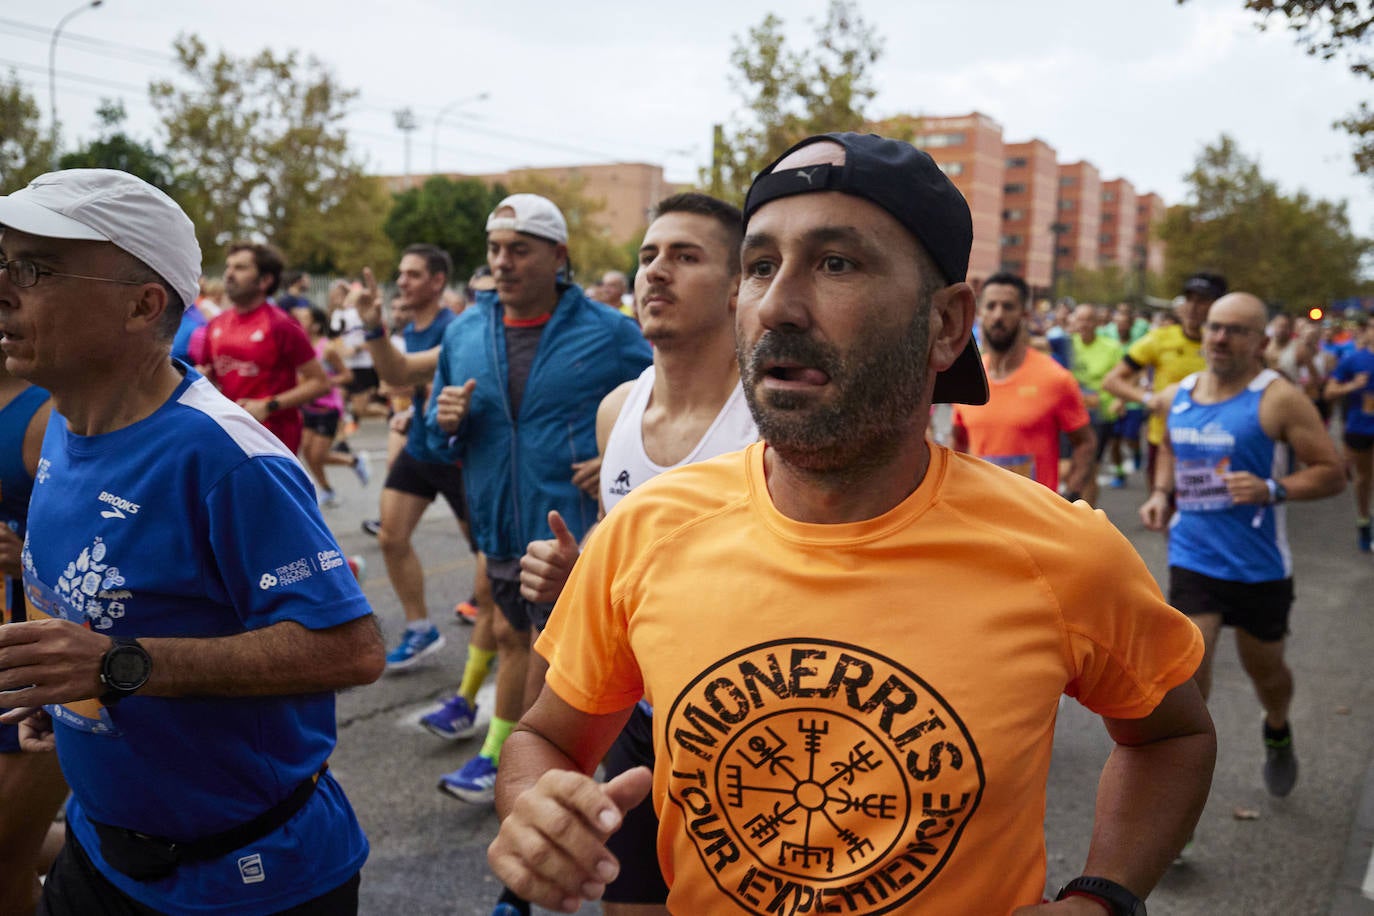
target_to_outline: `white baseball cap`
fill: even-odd
[[[180,296],[187,306],[198,297],[201,268],[201,253],[192,221],[170,197],[155,187],[130,173],[109,169],[72,169],[46,173],[34,179],[28,186],[0,199],[0,226],[47,238],[108,241],[142,262],[164,279]]]
[[[534,236],[560,244],[567,244],[568,232],[565,219],[558,207],[547,198],[531,193],[513,194],[502,200],[490,216],[486,224],[486,231],[511,230]],[[509,208],[514,211],[514,216],[496,216],[502,208]]]

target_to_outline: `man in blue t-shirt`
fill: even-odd
[[[53,410],[36,470],[22,561],[29,619],[0,628],[0,679],[25,751],[55,747],[70,786],[67,843],[48,873],[41,910],[55,916],[107,913],[269,914],[300,907],[319,914],[355,914],[367,840],[326,762],[336,743],[334,691],[374,680],[382,672],[383,648],[370,608],[315,503],[313,488],[296,459],[260,424],[168,351],[185,303],[196,294],[201,259],[192,223],[169,197],[136,177],[111,169],[52,172],[0,201],[0,330],[9,371],[51,391]]]
[[[1329,401],[1344,398],[1343,425],[1343,440],[1347,460],[1353,472],[1354,482],[1353,490],[1357,515],[1357,547],[1362,552],[1371,552],[1371,493],[1374,468],[1374,324],[1366,315],[1354,319],[1355,333],[1351,348],[1341,357],[1325,387],[1325,396]]]

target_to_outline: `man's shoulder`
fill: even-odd
[[[294,457],[278,438],[226,397],[206,379],[199,376],[177,394],[173,409],[179,411],[176,421],[179,427],[179,438],[188,447],[182,456],[197,455],[203,460],[209,458],[228,467],[236,464],[245,458],[264,457],[278,457],[294,461]]]
[[[1016,542],[1033,554],[1052,547],[1061,537],[1079,544],[1078,538],[1091,538],[1112,527],[1104,514],[1083,504],[1069,502],[1049,488],[1033,480],[970,455],[949,450],[949,459],[937,498],[940,505],[954,512],[989,538],[1002,542]]]

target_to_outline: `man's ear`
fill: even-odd
[[[126,327],[130,332],[140,332],[149,325],[156,325],[161,319],[169,305],[168,291],[158,282],[147,282],[132,291]]]
[[[963,351],[971,337],[976,309],[975,297],[971,288],[967,283],[960,282],[943,288],[935,292],[932,298],[931,314],[932,322],[929,367],[935,372],[941,372],[949,368]]]

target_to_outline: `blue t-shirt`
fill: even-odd
[[[1368,379],[1364,388],[1352,392],[1344,398],[1344,432],[1360,435],[1374,435],[1374,351],[1357,348],[1350,351],[1341,359],[1332,373],[1332,377],[1342,383],[1348,382],[1360,373],[1368,373]]]
[[[178,329],[174,337],[171,352],[174,358],[190,362],[189,352],[192,336],[197,329],[208,325],[208,320],[197,305],[192,304],[185,309]]]
[[[417,386],[413,399],[414,412],[407,439],[406,450],[414,457],[422,461],[436,463],[450,463],[444,456],[436,454],[428,447],[424,420],[425,412],[430,393],[429,386]],[[432,349],[441,345],[445,327],[458,316],[448,308],[441,308],[431,323],[423,330],[417,330],[413,322],[406,325],[402,333],[407,353],[417,353]]]
[[[314,630],[338,626],[371,612],[316,504],[313,489],[300,465],[273,436],[192,369],[180,366],[186,377],[168,401],[147,418],[115,432],[93,436],[73,435],[55,410],[49,423],[32,497],[23,560],[31,616],[60,616],[112,636],[205,638],[236,635],[290,620]],[[108,708],[93,700],[50,708],[62,767],[72,791],[67,823],[103,874],[124,892],[147,906],[170,913],[272,913],[309,900],[349,879],[367,858],[367,842],[342,791],[327,773],[307,805],[279,830],[219,860],[183,865],[169,878],[141,883],[105,865],[90,819],[174,840],[194,840],[245,823],[277,804],[324,765],[336,742],[334,695],[322,693],[265,697],[167,698],[135,694]]]
[[[1167,420],[1167,432],[1174,455],[1177,510],[1171,521],[1168,548],[1169,564],[1219,579],[1250,583],[1275,581],[1292,577],[1292,559],[1286,531],[1286,505],[1235,505],[1221,476],[1226,472],[1247,471],[1263,478],[1279,478],[1290,471],[1290,447],[1270,438],[1261,427],[1258,410],[1265,388],[1280,376],[1272,370],[1262,370],[1242,393],[1219,403],[1201,404],[1190,397],[1199,375],[1190,375],[1181,381]]]

